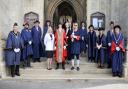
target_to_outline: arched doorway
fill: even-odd
[[[53,25],[56,26],[57,26],[59,22],[63,23],[63,25],[66,21],[67,22],[77,21],[77,16],[75,11],[71,4],[69,4],[69,3],[65,1],[63,2],[59,5],[58,6],[55,11],[53,17]]]
[[[55,24],[59,22],[60,18],[60,15],[64,14],[64,16],[61,17],[62,19],[65,18],[69,18],[73,20],[77,20],[77,22],[86,21],[86,4],[87,0],[82,0],[83,4],[82,2],[81,4],[81,0],[53,0],[48,1],[49,0],[45,1],[45,21],[48,20],[49,20],[53,23],[52,24],[56,23]],[[66,17],[63,17],[65,16],[66,14]]]

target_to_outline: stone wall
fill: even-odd
[[[43,27],[44,13],[44,0],[1,0],[0,7],[0,27],[2,34],[2,38],[5,39],[6,39],[8,34],[12,28],[14,22],[18,22],[20,31],[22,29],[22,25],[24,21],[24,14],[25,14],[32,11],[33,12],[37,13],[38,15],[39,13],[39,18],[41,23],[41,27]]]
[[[21,8],[22,10],[21,3],[17,0],[1,0],[0,9],[0,14],[1,12],[0,17],[0,21],[1,25],[0,23],[1,26],[0,27],[2,35],[2,38],[5,39],[6,39],[7,35],[8,34],[11,29],[12,31],[12,26],[14,22],[22,23],[20,22],[22,22],[22,18],[21,15],[22,11]],[[21,26],[20,27],[21,29]]]
[[[18,22],[19,24],[19,28],[21,31],[23,20],[24,22],[24,14],[25,14],[32,11],[38,14],[39,14],[39,18],[41,22],[41,27],[43,27],[44,15],[46,12],[46,10],[44,10],[44,0],[1,0],[0,11],[1,12],[0,19],[0,27],[2,34],[2,38],[6,39],[7,37],[8,32],[12,29],[12,26],[14,22]],[[104,13],[106,17],[106,32],[109,28],[109,22],[112,20],[116,22],[116,24],[121,24],[121,26],[124,30],[123,31],[128,34],[128,30],[127,32],[128,26],[128,20],[125,18],[127,18],[128,10],[127,12],[128,7],[128,3],[127,0],[87,0],[87,6],[85,4],[85,8],[87,7],[87,24],[89,27],[90,23],[90,16],[92,13],[99,12]]]
[[[23,0],[23,7],[22,14],[22,18],[24,18],[24,14],[31,12],[34,12],[38,14],[39,15],[39,19],[41,23],[40,24],[40,25],[43,29],[44,21],[44,12],[45,14],[44,9],[44,0]]]
[[[100,12],[104,14],[105,14],[106,19],[105,20],[106,26],[105,24],[106,30],[105,30],[106,32],[109,28],[109,24],[108,23],[110,22],[111,18],[111,0],[87,0],[87,25],[89,26],[91,22],[90,21],[91,14],[92,14],[96,12]]]
[[[6,39],[8,34],[12,28],[14,22],[18,22],[19,23],[19,27],[20,31],[22,29],[22,25],[24,21],[24,14],[25,14],[32,11],[40,15],[39,16],[39,17],[41,24],[40,24],[43,29],[44,19],[44,14],[45,14],[47,10],[44,10],[44,0],[0,0],[1,1],[0,6],[0,29],[1,37],[2,39]],[[128,4],[127,0],[87,0],[87,6],[85,4],[85,8],[87,7],[87,26],[91,25],[90,24],[90,17],[92,13],[99,12],[104,13],[106,17],[106,32],[109,28],[109,23],[112,19],[116,24],[120,24],[122,28],[122,31],[126,34],[124,35],[128,35],[128,22],[127,18],[128,14]],[[2,47],[3,42],[0,42],[1,49]],[[0,54],[1,56],[4,54],[0,51],[1,52]],[[2,65],[4,64],[0,64],[0,66]],[[2,58],[4,57],[0,57]]]

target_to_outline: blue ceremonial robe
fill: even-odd
[[[105,50],[106,44],[106,38],[104,34],[100,37],[99,35],[97,38],[97,44],[99,45],[103,44],[102,45],[101,49],[96,48],[96,60],[99,64],[99,61],[101,65],[102,63],[102,66],[105,62],[105,54],[106,48]]]
[[[80,42],[80,48],[82,53],[83,51],[86,52],[87,47],[86,49],[87,39],[87,30],[86,29],[82,29],[81,27],[80,32],[81,39]],[[83,36],[84,39],[82,39]]]
[[[107,33],[106,39],[107,49],[107,62],[110,67],[111,65],[111,46],[110,46],[107,44],[112,42],[112,35],[113,33],[109,30]]]
[[[33,58],[35,59],[39,58],[43,55],[42,52],[42,44],[41,40],[42,32],[40,27],[38,27],[38,29],[34,26],[32,29],[32,34],[33,46],[32,44],[33,48]]]
[[[80,54],[80,31],[78,30],[74,32],[74,35],[78,37],[73,40],[75,41],[71,41],[71,54]],[[72,33],[73,33],[73,32],[72,31]],[[72,37],[71,38],[72,40]]]
[[[20,33],[17,34],[17,35],[12,31],[11,31],[8,36],[6,44],[6,49],[7,49],[5,53],[5,57],[6,63],[7,66],[14,65],[20,65],[21,52],[21,48],[22,50],[24,46],[23,43]],[[20,51],[18,53],[14,52],[15,47],[16,48],[20,48]]]
[[[33,55],[32,44],[29,44],[29,41],[33,42],[32,41],[32,37],[31,30],[24,28],[21,33],[22,38],[24,43],[24,48],[22,52],[22,60],[27,60],[30,55]]]
[[[91,34],[91,32],[88,32],[87,40],[88,46],[88,55],[89,59],[94,59],[95,57],[95,50],[96,44],[96,40],[97,36],[96,38],[96,32],[94,30]]]
[[[112,55],[112,71],[113,73],[117,73],[117,72],[121,74],[123,71],[123,53],[125,52],[124,45],[124,37],[122,33],[120,32],[118,36],[115,36],[115,34],[112,35],[112,45],[111,49]],[[120,49],[118,52],[116,49],[116,47],[119,47]]]

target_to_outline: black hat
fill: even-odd
[[[106,29],[102,28],[99,28],[98,31],[104,31]]]
[[[28,25],[29,27],[29,23],[27,22],[26,21],[23,25],[23,26]]]
[[[112,21],[111,20],[110,25],[115,23]]]
[[[88,28],[90,29],[92,26],[94,29],[94,26],[92,25],[91,24]]]
[[[18,26],[18,23],[15,22],[13,26]]]
[[[59,22],[58,25],[63,25],[62,22]]]
[[[46,22],[50,22],[51,24],[51,21],[50,20],[46,20]]]
[[[78,22],[75,20],[74,19],[73,24]]]
[[[121,29],[120,25],[115,25],[114,27],[114,31],[117,27],[118,28],[121,30]]]
[[[85,25],[85,21],[81,21],[81,25],[83,22]]]
[[[39,22],[41,21],[38,20],[34,21],[34,23],[41,23]]]

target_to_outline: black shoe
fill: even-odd
[[[20,76],[19,69],[19,65],[16,65],[15,74],[15,75]]]
[[[15,75],[13,74],[11,74],[11,77],[15,77]]]
[[[20,76],[20,74],[19,73],[15,73],[15,75]]]
[[[26,67],[31,68],[33,67],[30,65]]]
[[[101,69],[104,69],[105,68],[104,65],[101,65]]]
[[[58,67],[55,68],[56,70],[60,68]]]
[[[91,59],[88,59],[88,62],[91,62]]]
[[[107,69],[108,67],[108,69],[112,68],[111,65],[108,65]]]
[[[118,73],[118,77],[121,78],[123,77],[122,73]]]
[[[79,69],[81,68],[77,67],[77,71],[81,70]]]
[[[65,70],[65,65],[66,64],[62,63],[62,69]]]
[[[59,69],[59,63],[57,63],[55,70],[56,68],[56,70]]]
[[[52,70],[52,68],[49,68],[49,70]]]
[[[39,58],[37,61],[37,62],[41,62]]]
[[[47,70],[50,70],[50,68],[47,68]]]
[[[71,70],[74,70],[76,68],[72,67],[71,66]]]
[[[15,66],[13,65],[10,66],[11,72],[11,77],[15,77],[15,72],[14,74],[15,68]]]
[[[34,64],[36,61],[37,60],[33,60]]]
[[[101,68],[101,65],[98,65],[97,68]]]
[[[65,70],[65,67],[62,67],[63,70]]]
[[[113,75],[113,77],[116,77],[117,75],[118,74],[114,72]]]

